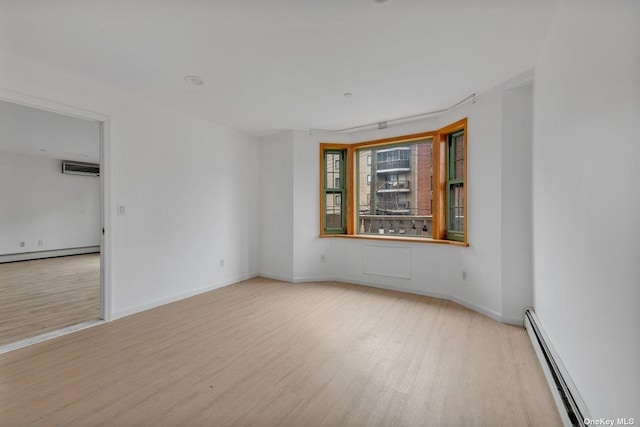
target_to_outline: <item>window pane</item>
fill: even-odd
[[[346,233],[345,223],[345,208],[346,200],[343,205],[343,198],[345,190],[345,178],[344,174],[345,164],[345,150],[341,149],[326,149],[324,153],[323,173],[324,177],[323,190],[323,227],[325,232],[329,234]]]
[[[432,237],[432,231],[432,143],[431,139],[399,145],[393,145],[361,149],[356,152],[357,168],[358,232],[362,234],[379,234],[402,235],[414,237]]]
[[[450,199],[449,210],[449,219],[448,230],[455,232],[463,232],[464,220],[464,187],[462,183],[450,185],[449,195]]]
[[[450,176],[454,179],[464,179],[464,135],[462,133],[452,136],[452,150],[450,151],[450,155],[453,156],[452,166],[453,170],[451,172]]]
[[[325,225],[326,229],[341,229],[344,227],[343,222],[341,204],[341,194],[326,194],[325,201]]]
[[[328,188],[339,188],[341,182],[340,163],[341,153],[328,152],[326,155],[325,171],[326,174],[325,181]]]

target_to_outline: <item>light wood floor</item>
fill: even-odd
[[[50,426],[275,426],[549,426],[562,425],[525,329],[501,324],[448,301],[340,283],[292,284],[258,278],[5,354],[0,359],[0,424],[15,426],[45,425]]]
[[[0,346],[95,319],[100,318],[100,254],[87,254],[71,256],[0,264]]]

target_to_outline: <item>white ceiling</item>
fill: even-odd
[[[132,91],[149,100],[194,114],[254,135],[263,135],[285,129],[342,128],[445,108],[473,93],[480,93],[534,66],[536,57],[555,10],[557,0],[396,0],[382,4],[375,0],[44,0],[14,0],[7,3],[12,49],[16,53],[42,60],[78,73],[87,74],[126,91]],[[183,79],[188,74],[204,78],[204,87],[188,86]],[[345,92],[354,94],[350,99],[343,97]]]
[[[39,157],[86,162],[99,163],[100,159],[100,131],[98,122],[84,120],[8,102],[0,101],[0,152],[7,152]]]

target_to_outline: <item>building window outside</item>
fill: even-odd
[[[356,149],[356,197],[358,201],[357,218],[357,234],[374,235],[386,234],[401,237],[421,237],[431,238],[432,220],[431,204],[432,194],[429,182],[432,171],[432,138],[406,143],[368,147]],[[369,159],[376,159],[375,164],[369,164]]]

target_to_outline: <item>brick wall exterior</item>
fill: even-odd
[[[420,216],[425,215],[432,215],[432,182],[433,166],[432,144],[418,144],[418,159],[417,186],[416,191],[418,196],[417,205],[418,210],[415,214]]]

